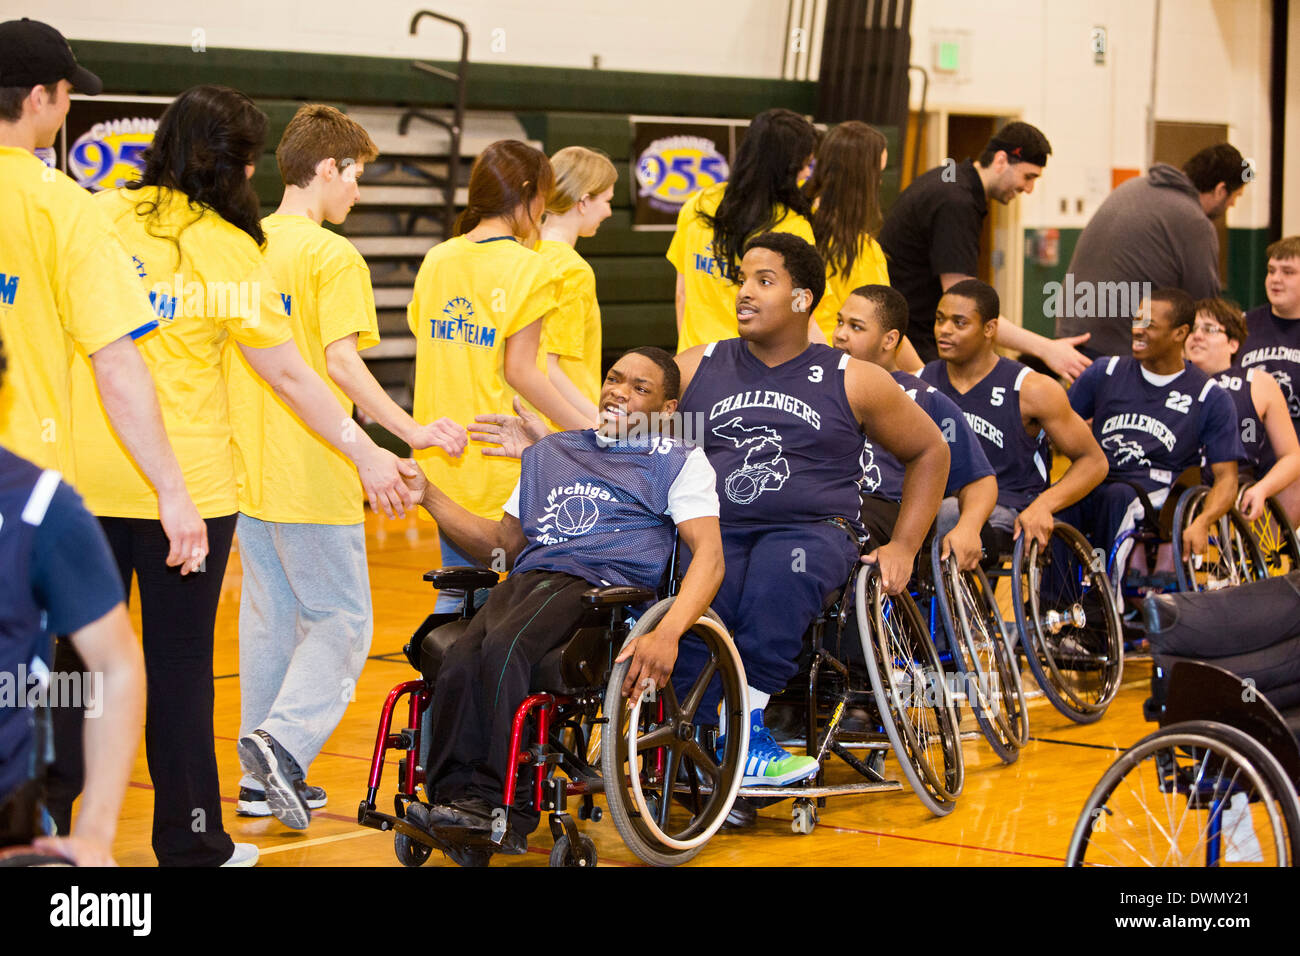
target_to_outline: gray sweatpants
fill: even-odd
[[[372,640],[373,620],[363,524],[341,526],[266,522],[240,513],[237,528],[243,578],[239,622],[241,708],[240,736],[261,728],[279,741],[306,771],[340,721],[353,694]],[[253,779],[246,776],[240,786],[252,785]]]

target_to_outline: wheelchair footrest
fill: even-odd
[[[758,798],[769,797],[782,799],[803,797],[810,798],[835,796],[853,794],[901,791],[905,788],[902,782],[895,780],[888,781],[816,786],[767,787],[763,786],[741,787],[737,792],[738,797]]]

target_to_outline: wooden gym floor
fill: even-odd
[[[1099,723],[1075,725],[1040,698],[1030,702],[1031,742],[1014,765],[1004,767],[981,737],[965,741],[966,784],[955,811],[944,819],[932,816],[909,791],[842,797],[829,803],[812,835],[796,835],[790,830],[790,801],[761,810],[757,828],[719,833],[691,865],[738,866],[859,865],[922,866],[1056,866],[1062,861],[1075,820],[1085,798],[1116,754],[1155,728],[1142,720],[1141,703],[1148,693],[1149,663],[1129,662],[1122,691]],[[310,771],[310,782],[328,790],[329,805],[315,812],[308,831],[291,831],[272,818],[254,819],[236,816],[234,808],[240,771],[235,748],[239,720],[237,624],[241,571],[237,553],[233,555],[224,585],[216,632],[216,748],[223,788],[224,826],[234,840],[258,844],[262,866],[397,866],[391,835],[357,825],[354,814],[363,796],[380,708],[389,689],[415,675],[400,650],[431,608],[435,595],[420,576],[439,561],[433,523],[408,518],[397,522],[371,515],[366,522],[376,628],[370,658],[357,685],[356,699]],[[114,855],[123,866],[155,866],[149,842],[153,796],[142,742],[119,825]],[[596,841],[601,865],[639,865],[606,815],[601,822],[579,824]],[[495,866],[547,866],[551,840],[544,817],[526,856],[497,858]],[[380,809],[390,813],[397,761],[394,754],[381,786]],[[436,852],[425,866],[454,866]],[[898,776],[892,753],[886,765],[887,776]],[[976,729],[967,710],[962,729]]]

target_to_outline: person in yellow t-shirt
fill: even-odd
[[[70,178],[40,162],[34,151],[53,145],[70,106],[70,90],[95,96],[103,87],[98,77],[77,63],[66,41],[52,26],[28,19],[0,23],[0,192],[0,332],[5,336],[10,364],[8,383],[0,392],[0,445],[45,468],[58,469],[69,484],[78,485],[69,404],[69,366],[76,351],[89,356],[94,378],[117,435],[157,493],[160,518],[170,544],[164,560],[186,574],[202,565],[208,550],[205,525],[187,492],[182,474],[165,432],[152,380],[131,338],[148,330],[155,320],[129,258],[104,213]]]
[[[555,177],[545,154],[519,141],[507,140],[491,143],[473,164],[466,208],[456,221],[454,237],[432,248],[421,264],[408,310],[408,323],[416,339],[414,418],[428,421],[435,409],[465,423],[480,413],[509,414],[516,393],[561,428],[586,428],[592,424],[568,404],[542,371],[538,358],[543,321],[556,309],[561,291],[559,277],[529,245],[533,242]],[[497,521],[519,475],[519,461],[484,455],[476,448],[457,459],[436,448],[414,453],[429,478],[469,512]],[[440,535],[443,566],[476,564]],[[442,590],[435,609],[455,610],[464,595]]]
[[[72,396],[81,489],[88,508],[100,518],[127,589],[134,575],[139,581],[144,652],[150,693],[146,720],[147,753],[154,790],[153,847],[161,865],[253,865],[258,851],[252,844],[233,844],[223,829],[212,725],[212,656],[214,619],[239,504],[222,351],[232,341],[253,368],[306,424],[355,462],[372,503],[403,514],[408,503],[397,458],[342,422],[337,399],[297,352],[275,283],[260,252],[264,236],[250,179],[265,136],[267,118],[242,93],[220,86],[199,86],[182,93],[161,116],[140,181],[95,197],[135,260],[158,319],[158,328],[141,339],[139,347],[155,378],[165,423],[191,493],[207,522],[211,551],[203,572],[184,578],[166,572],[157,557],[163,545],[156,497],[113,437],[84,361],[73,367]],[[293,758],[280,752],[276,757],[288,768]]]
[[[855,289],[869,285],[888,285],[888,273],[884,253],[874,236],[883,222],[879,204],[879,184],[888,157],[885,136],[865,123],[850,121],[838,124],[825,135],[818,147],[814,172],[802,189],[813,207],[812,222],[816,248],[827,265],[827,289],[813,316],[828,342],[834,337],[839,309]]]
[[[290,825],[309,820],[311,810],[326,805],[325,791],[305,784],[312,763],[341,718],[351,695],[339,691],[356,685],[369,649],[373,630],[362,496],[355,465],[306,426],[253,370],[237,349],[226,350],[239,498],[237,526],[242,569],[239,626],[241,716],[238,747],[244,766],[235,812],[249,816],[275,816]],[[360,194],[358,181],[379,151],[363,127],[331,106],[302,105],[286,128],[276,153],[285,193],[276,212],[261,221],[267,237],[265,257],[300,353],[333,392],[344,427],[351,427],[353,403],[413,448],[439,447],[455,457],[465,449],[467,432],[447,418],[423,427],[402,410],[375,380],[357,352],[380,342],[368,266],[351,242],[321,225],[343,223]],[[304,792],[282,777],[266,779],[276,744],[289,754],[303,773]]]
[[[681,207],[667,257],[677,271],[676,306],[679,353],[696,345],[739,336],[734,304],[738,288],[734,279],[747,240],[762,232],[787,232],[813,243],[815,238],[809,221],[810,205],[797,186],[800,173],[809,164],[817,141],[816,129],[805,119],[788,109],[772,109],[756,115],[739,147],[729,180],[700,190]],[[810,340],[817,342],[826,341],[810,316]]]
[[[604,153],[574,145],[560,150],[550,159],[556,180],[548,198],[537,251],[561,278],[562,286],[558,308],[543,324],[541,347],[550,381],[579,413],[594,424],[602,382],[602,329],[594,272],[574,248],[578,238],[591,238],[612,212],[610,205],[618,171]]]

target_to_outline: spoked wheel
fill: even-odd
[[[1056,521],[1046,550],[1023,534],[1016,542],[1012,565],[1013,601],[1025,655],[1037,682],[1052,705],[1078,723],[1098,721],[1119,689],[1123,665],[1121,624],[1109,578],[1084,537],[1071,526]]]
[[[1289,865],[1295,857],[1300,829],[1300,811],[1295,792],[1280,764],[1262,745],[1234,727],[1207,721],[1191,721],[1168,726],[1136,743],[1108,769],[1090,795],[1076,824],[1067,854],[1066,865],[1165,866]]]
[[[936,535],[931,554],[932,575],[937,589],[942,620],[952,648],[954,669],[960,668],[959,678],[980,729],[1000,759],[1008,765],[1017,759],[1019,751],[1028,741],[1028,722],[1022,682],[994,593],[981,568],[971,572],[959,572],[955,558],[939,559],[941,546]]]
[[[693,858],[725,821],[741,783],[748,748],[749,720],[745,710],[745,675],[739,655],[725,629],[712,617],[701,618],[686,636],[702,643],[708,656],[704,667],[680,701],[671,682],[651,702],[643,698],[632,706],[620,691],[631,659],[615,665],[608,684],[603,713],[608,720],[602,736],[601,767],[609,809],[618,830],[629,849],[643,861],[656,865],[676,865]],[[720,760],[711,734],[694,723],[707,687],[716,678],[720,678],[728,731]],[[641,617],[629,635],[629,641],[653,629],[672,603],[670,598],[655,605]],[[714,714],[709,713],[704,723],[714,724]]]
[[[1268,576],[1282,576],[1294,570],[1300,570],[1300,542],[1285,512],[1274,498],[1269,497],[1266,501],[1264,510],[1260,517],[1248,524]]]
[[[910,595],[890,596],[884,591],[876,568],[868,567],[857,573],[854,591],[858,629],[879,716],[905,776],[922,803],[936,815],[950,814],[964,783],[964,767],[956,713],[943,667],[920,613]]]
[[[1210,528],[1207,551],[1204,557],[1183,553],[1182,532],[1203,510],[1209,489],[1201,486],[1184,493],[1177,503],[1174,514],[1172,547],[1177,570],[1179,589],[1183,591],[1204,591],[1215,590],[1267,577],[1269,573],[1245,519],[1233,508]]]

